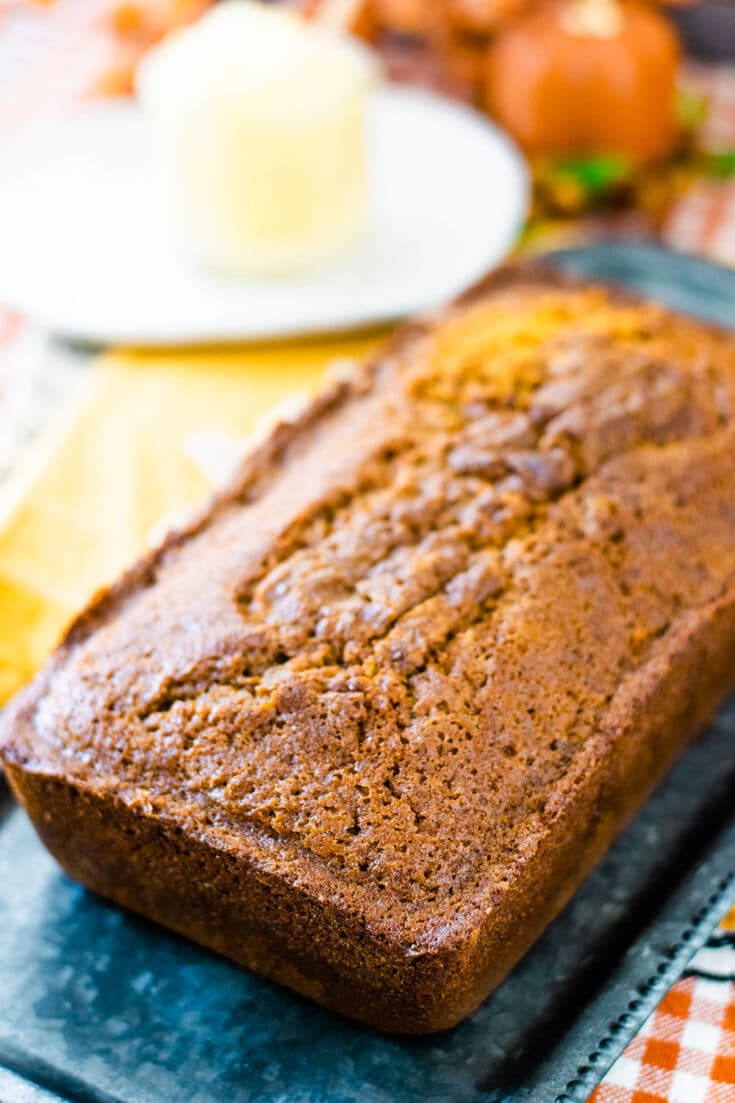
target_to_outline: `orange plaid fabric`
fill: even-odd
[[[589,1103],[735,1103],[735,910],[719,927],[702,950],[697,954],[685,976],[674,985],[593,1094]]]
[[[63,107],[86,93],[103,67],[110,64],[113,48],[110,36],[106,34],[100,20],[101,0],[57,0],[51,5],[25,0],[4,0],[0,5],[0,134],[6,139],[38,115]]]
[[[729,181],[718,183],[711,182],[695,184],[684,197],[677,202],[669,214],[663,229],[663,240],[673,248],[681,251],[701,254],[718,263],[735,266],[735,183]]]

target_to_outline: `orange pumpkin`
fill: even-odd
[[[625,155],[638,164],[657,161],[669,154],[676,141],[675,84],[680,54],[677,37],[667,20],[652,6],[637,0],[547,0],[501,32],[491,45],[486,58],[484,89],[486,105],[499,122],[532,154],[613,153]]]

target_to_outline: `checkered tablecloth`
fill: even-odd
[[[735,1103],[735,912],[720,927],[609,1072],[589,1103]],[[52,106],[84,96],[111,59],[114,45],[100,16],[102,0],[56,0],[51,7],[22,0],[0,0],[0,140],[4,140]],[[49,338],[0,305],[0,480],[22,453],[23,446],[63,398],[80,370],[77,356],[55,348]],[[709,181],[694,184],[670,211],[661,235],[669,245],[735,266],[735,183]],[[735,148],[735,69],[698,69],[693,69],[687,78],[709,98],[711,104],[701,138],[710,149]]]
[[[592,1096],[591,1103],[732,1103],[735,1098],[735,914],[731,914],[712,935],[707,944],[695,957],[685,975],[667,994]]]

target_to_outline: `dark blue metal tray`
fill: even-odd
[[[142,920],[110,906],[70,882],[47,855],[7,792],[0,793],[0,1102],[5,1103],[388,1103],[567,1103],[584,1100],[735,898],[735,703],[690,750],[562,914],[501,987],[470,1020],[451,1032],[427,1039],[386,1038],[349,1023]],[[696,314],[735,326],[735,274],[648,247],[615,245],[559,254],[558,263],[593,277],[613,278]]]

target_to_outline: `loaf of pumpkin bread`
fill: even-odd
[[[11,785],[47,846],[73,879],[351,1017],[387,1031],[424,1032],[447,1027],[466,1017],[504,976],[554,916],[681,750],[735,685],[735,342],[732,337],[601,288],[571,285],[539,268],[511,268],[491,277],[465,300],[408,327],[378,355],[317,400],[296,423],[279,426],[202,518],[137,566],[81,614],[51,661],[5,716],[1,754]]]

